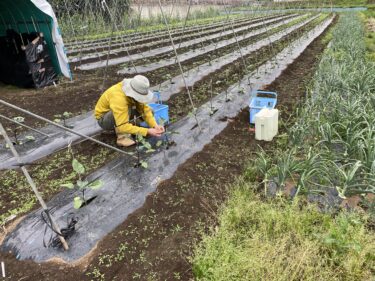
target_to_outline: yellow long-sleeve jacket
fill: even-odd
[[[133,99],[127,96],[122,89],[123,82],[114,85],[105,91],[100,98],[97,103],[95,107],[95,118],[98,120],[106,113],[111,110],[113,113],[118,133],[126,133],[135,135],[139,134],[146,137],[148,129],[147,128],[139,127],[129,122],[130,114],[132,108],[135,107],[138,112],[142,117],[147,124],[152,128],[156,126],[157,124],[153,114],[152,109],[148,105],[137,102]]]

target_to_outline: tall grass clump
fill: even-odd
[[[261,199],[252,192],[252,187],[245,184],[241,184],[233,190],[229,201],[220,215],[219,224],[209,235],[204,235],[203,240],[195,250],[195,254],[192,260],[194,274],[197,280],[210,280],[221,281],[235,280],[239,281],[264,280],[291,281],[295,280],[318,281],[372,280],[374,272],[375,248],[375,238],[366,227],[366,218],[355,213],[341,213],[334,219],[329,215],[319,211],[312,205],[304,206],[296,201],[293,205],[282,199],[271,201],[265,201]]]

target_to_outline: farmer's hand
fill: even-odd
[[[157,125],[153,128],[157,130],[159,130],[157,131],[161,134],[165,132],[165,128],[162,126]]]
[[[160,137],[162,133],[158,130],[155,128],[151,128],[149,129],[148,130],[148,135],[151,136],[156,137]]]

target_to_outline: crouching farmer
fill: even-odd
[[[159,126],[154,118],[152,110],[147,104],[153,100],[153,94],[150,90],[150,85],[149,81],[145,76],[138,75],[131,79],[125,79],[121,82],[111,87],[104,92],[98,101],[95,108],[95,117],[97,120],[100,127],[105,130],[112,130],[114,129],[117,135],[117,146],[128,147],[134,145],[135,142],[130,135],[136,135],[160,137],[165,130],[163,126]],[[144,128],[132,123],[133,116],[140,116],[148,124],[150,128]]]

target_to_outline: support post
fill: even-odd
[[[20,165],[21,169],[26,178],[34,193],[37,198],[43,209],[43,210],[48,211],[48,210],[47,206],[36,187],[36,186],[33,180],[25,167],[26,166]],[[14,147],[13,144],[9,138],[4,128],[0,121],[0,132],[3,136],[11,151],[14,156],[19,164],[22,164],[21,160],[18,153]],[[64,237],[60,235],[58,235],[59,238],[63,246],[64,250],[69,250],[69,247]],[[52,226],[56,232],[61,234],[61,232],[60,228],[51,216],[50,215],[51,219]]]

